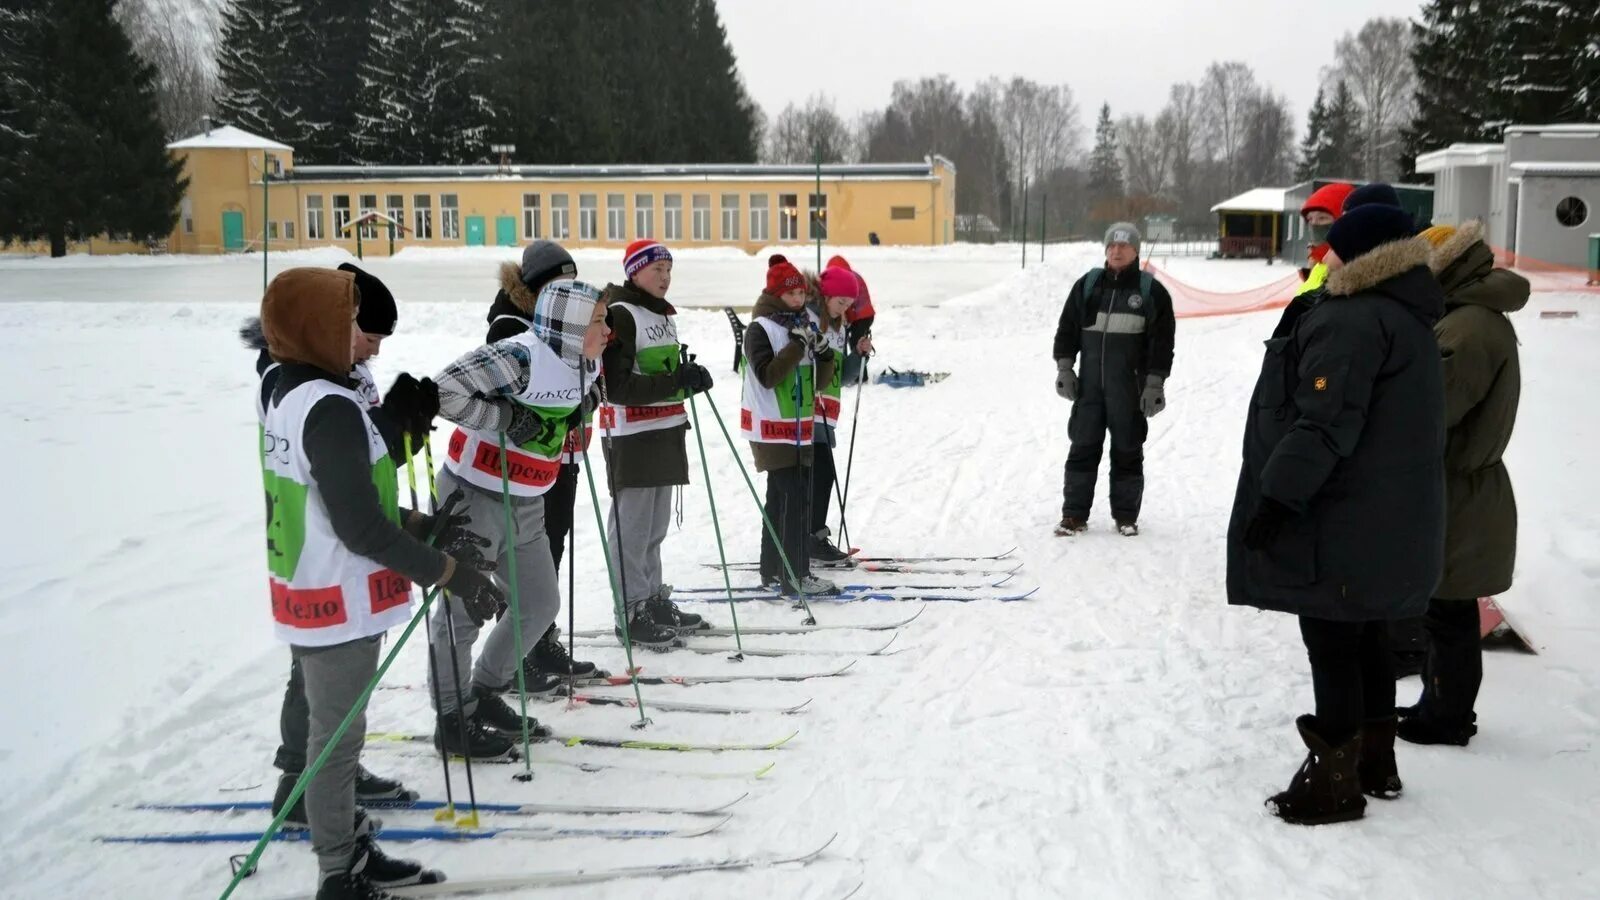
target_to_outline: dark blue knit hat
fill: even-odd
[[[1397,191],[1390,184],[1382,182],[1371,182],[1357,188],[1349,194],[1342,207],[1345,212],[1367,205],[1383,205],[1397,207],[1401,205]]]
[[[380,279],[351,263],[342,263],[337,269],[353,273],[360,298],[360,305],[357,315],[357,327],[363,332],[369,334],[390,335],[394,333],[397,321],[397,306],[392,293]]]
[[[1349,263],[1384,244],[1412,237],[1414,232],[1412,216],[1400,207],[1384,204],[1369,204],[1353,209],[1346,205],[1344,215],[1334,223],[1328,234],[1327,241],[1340,260]]]

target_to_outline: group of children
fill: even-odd
[[[674,307],[666,299],[672,276],[672,253],[656,240],[639,240],[624,252],[625,281],[601,289],[580,280],[573,257],[552,241],[535,241],[516,263],[503,263],[484,344],[455,360],[433,379],[401,374],[381,399],[366,363],[398,323],[395,300],[380,280],[356,267],[290,269],[275,277],[241,336],[257,353],[258,397],[272,611],[278,634],[291,647],[291,672],[281,714],[280,781],[273,808],[291,826],[309,828],[321,871],[317,900],[389,898],[385,888],[442,881],[441,873],[384,855],[372,839],[376,827],[358,803],[418,797],[398,782],[369,773],[360,765],[364,708],[334,743],[338,728],[376,672],[382,635],[412,617],[412,584],[442,592],[429,626],[429,677],[439,751],[479,759],[504,757],[522,732],[547,733],[501,698],[509,691],[548,695],[567,679],[597,675],[594,663],[573,660],[558,640],[559,566],[571,531],[579,476],[598,416],[611,503],[607,532],[613,585],[623,604],[616,633],[638,645],[664,650],[709,622],[674,605],[660,560],[675,496],[689,481],[686,404],[714,383],[679,340]],[[820,275],[808,275],[775,254],[745,336],[740,428],[767,483],[760,572],[764,583],[791,594],[836,594],[838,587],[811,573],[811,564],[846,563],[825,522],[837,482],[833,457],[845,362],[871,354],[872,309],[862,280],[837,256]],[[436,416],[454,425],[427,511],[400,506],[397,467],[426,445]],[[306,767],[336,743],[298,802],[289,803]]]

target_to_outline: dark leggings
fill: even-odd
[[[1364,721],[1389,717],[1394,714],[1395,687],[1387,621],[1350,622],[1300,617],[1300,627],[1311,665],[1319,735],[1337,747],[1355,735]]]
[[[544,496],[544,521],[555,569],[559,572],[567,541],[567,536],[573,525],[574,509],[579,477],[579,466],[563,464],[556,480]]]
[[[1424,666],[1424,687],[1421,705],[1426,716],[1448,721],[1470,721],[1473,717],[1475,703],[1482,679],[1481,633],[1477,600],[1432,599],[1424,622],[1428,637],[1427,657]]]
[[[835,467],[833,448],[825,443],[819,442],[813,445],[814,461],[812,474],[810,520],[810,533],[815,534],[828,526],[828,519],[831,502],[834,496],[837,475]]]

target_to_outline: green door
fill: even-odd
[[[244,214],[239,211],[223,211],[222,216],[222,230],[223,248],[225,252],[237,252],[245,249],[244,225]]]
[[[466,220],[466,245],[471,246],[483,246],[485,242],[485,219],[481,216],[468,216]]]
[[[517,245],[517,224],[515,216],[498,216],[496,220],[496,245],[508,247]]]

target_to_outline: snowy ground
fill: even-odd
[[[457,877],[801,849],[839,832],[827,859],[803,870],[711,875],[559,891],[562,898],[839,897],[864,880],[863,897],[1394,897],[1595,896],[1600,714],[1600,499],[1592,462],[1600,431],[1590,386],[1600,380],[1600,314],[1590,297],[1541,295],[1518,317],[1527,386],[1511,461],[1523,519],[1518,586],[1503,599],[1546,649],[1542,656],[1491,653],[1480,710],[1483,732],[1469,750],[1400,747],[1405,799],[1372,805],[1364,822],[1309,831],[1284,826],[1263,813],[1261,799],[1286,784],[1301,757],[1291,720],[1310,705],[1309,679],[1292,619],[1225,606],[1222,549],[1243,411],[1272,314],[1181,321],[1169,411],[1151,426],[1144,536],[1116,538],[1100,508],[1090,534],[1069,543],[1053,537],[1068,407],[1054,396],[1048,346],[1060,299],[1095,250],[1051,247],[1049,265],[1017,272],[1011,248],[847,252],[873,282],[883,364],[954,373],[923,390],[865,389],[852,495],[852,534],[873,553],[1018,549],[1034,601],[934,606],[899,636],[899,655],[862,659],[847,677],[805,682],[645,689],[651,696],[763,705],[814,700],[805,715],[719,718],[655,711],[652,738],[762,740],[801,730],[780,752],[695,756],[542,748],[535,755],[712,772],[779,764],[761,781],[700,781],[659,774],[594,775],[538,764],[533,785],[513,784],[505,767],[477,769],[481,797],[498,801],[705,803],[752,792],[720,833],[692,840],[481,844],[403,848]],[[126,809],[135,802],[269,797],[286,652],[271,637],[262,574],[250,356],[232,336],[260,291],[257,260],[0,262],[0,467],[11,474],[0,561],[0,680],[0,865],[11,897],[214,898],[227,882],[230,847],[110,848],[89,842],[98,833],[260,826],[266,819],[187,818]],[[401,328],[378,362],[381,384],[403,369],[432,373],[480,337],[494,266],[484,258],[383,260],[372,267],[401,287]],[[686,306],[755,296],[761,260],[681,256],[673,299]],[[698,476],[667,546],[669,578],[679,584],[711,584],[711,522]],[[754,554],[757,522],[727,447],[709,421],[703,431],[732,555]],[[721,379],[713,395],[725,415],[739,402],[721,313],[685,311],[681,330]],[[579,501],[578,623],[594,626],[609,616],[588,498]],[[313,862],[305,848],[278,846],[236,897],[273,897],[311,885]],[[1279,278],[1278,267],[1174,260],[1173,271],[1197,287],[1241,291]],[[373,729],[428,729],[423,692],[383,690],[373,700]],[[563,730],[631,736],[627,710],[541,707],[537,714]],[[379,747],[366,762],[435,796],[443,793],[437,761]],[[871,635],[841,632],[751,641],[834,649],[869,647]],[[715,672],[731,667],[720,656],[648,656],[654,671]],[[838,664],[838,656],[745,661],[740,671],[792,671]],[[407,645],[386,684],[421,685],[426,657]],[[912,609],[819,607],[824,623],[884,618]],[[793,612],[745,604],[741,622],[791,620]],[[579,258],[589,278],[615,277],[615,259]],[[1579,320],[1539,320],[1546,308],[1582,308]],[[597,650],[592,658],[620,670],[621,651]],[[390,823],[432,824],[424,816],[389,813]]]

